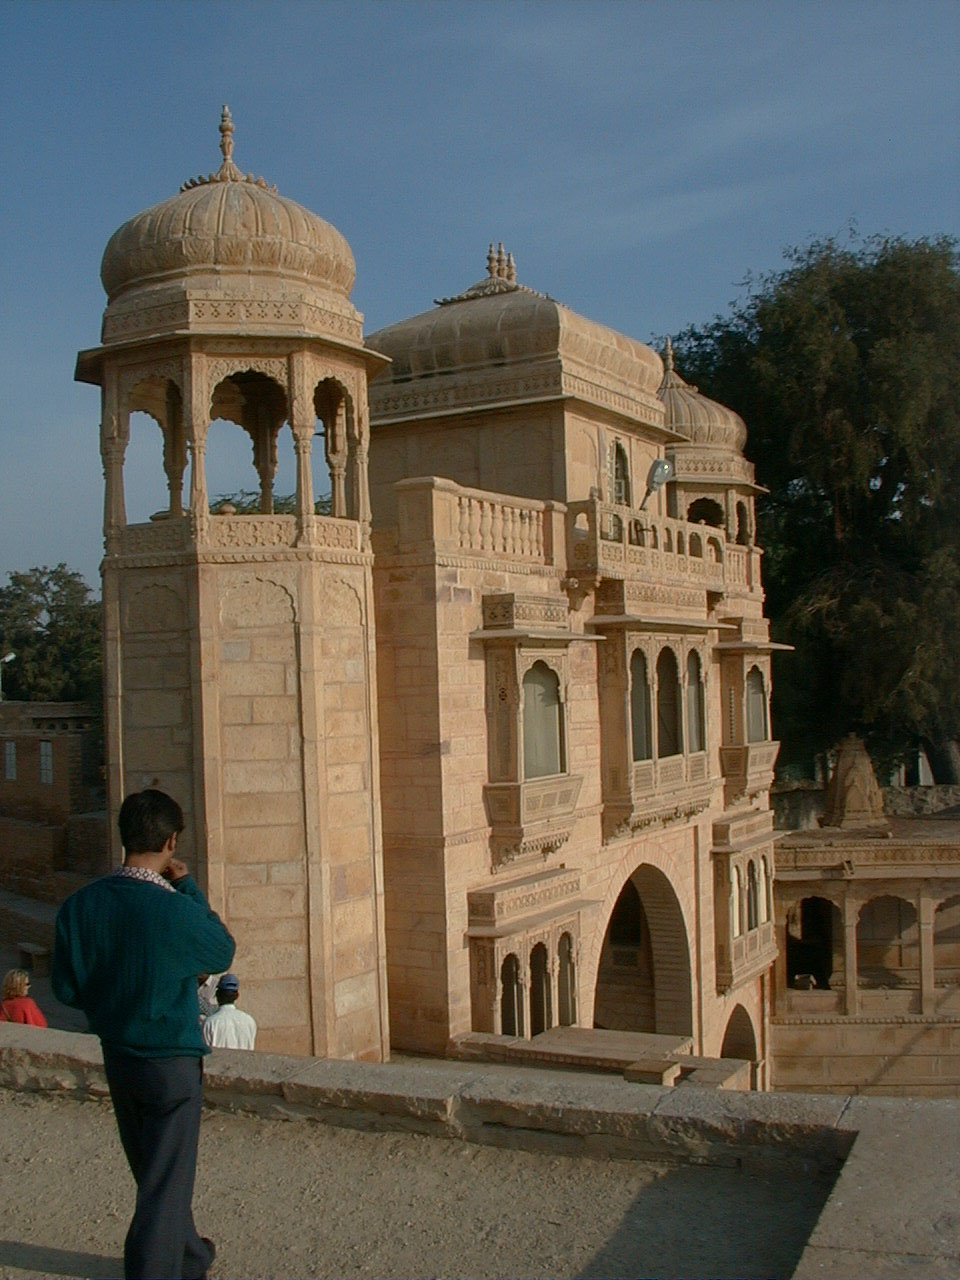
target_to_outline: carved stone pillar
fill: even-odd
[[[549,976],[550,982],[551,1004],[549,1011],[549,1021],[546,1029],[559,1025],[560,1009],[559,964],[558,955],[554,952],[551,956],[549,962]]]
[[[178,390],[173,383],[169,383],[166,398],[166,409],[163,433],[163,463],[168,485],[169,497],[169,511],[171,516],[178,517],[183,515],[182,494],[183,478],[187,461],[187,453],[183,419],[182,403]]]
[[[209,503],[205,467],[205,451],[210,418],[209,402],[206,386],[206,372],[202,357],[195,355],[187,362],[186,377],[186,433],[191,463],[190,490],[190,508],[195,535],[202,536],[206,531],[209,521]]]
[[[787,964],[788,918],[796,903],[785,904],[780,905],[775,914],[775,929],[778,952],[774,967],[774,1006],[777,1011],[786,1009],[789,974]]]
[[[858,982],[857,949],[857,926],[860,904],[849,895],[844,896],[843,908],[845,994],[845,1013],[850,1016],[855,1016],[859,1013],[860,1005]]]
[[[518,994],[520,1007],[522,1011],[522,1038],[528,1040],[532,1039],[531,1018],[530,983],[530,971],[528,963],[519,966],[518,980],[519,988]]]
[[[920,1011],[924,1014],[932,1014],[935,1010],[934,922],[935,916],[935,903],[921,888],[918,897],[919,964],[920,970]]]
[[[117,533],[126,526],[125,500],[123,477],[123,465],[126,446],[129,438],[129,416],[120,411],[115,374],[108,378],[104,385],[102,397],[101,452],[105,484],[104,503],[104,539],[108,554],[117,551]]]

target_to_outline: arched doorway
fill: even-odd
[[[531,1036],[535,1036],[549,1029],[552,1024],[552,1007],[548,955],[546,947],[543,943],[537,943],[532,949],[530,957],[530,1010]]]
[[[894,895],[885,894],[869,900],[861,909],[857,926],[857,964],[859,985],[865,988],[876,987],[919,986],[919,941],[916,908],[912,902]]]
[[[822,989],[830,989],[832,974],[837,971],[842,975],[842,923],[840,910],[833,902],[821,897],[810,897],[802,900],[788,917],[786,942],[787,986],[805,989],[812,985]]]
[[[635,870],[624,885],[612,911],[601,950],[595,998],[594,1027],[675,1035],[693,1035],[692,986],[688,937],[678,899],[665,874],[646,863]]]
[[[754,1063],[757,1059],[757,1042],[751,1018],[743,1006],[738,1004],[731,1015],[726,1028],[720,1052],[721,1058],[736,1058]]]
[[[576,1025],[577,1015],[576,968],[573,940],[570,933],[564,931],[559,940],[558,1022],[562,1026]]]
[[[510,954],[504,960],[501,967],[501,1034],[521,1037],[524,1033],[523,1020],[523,1005],[518,960],[516,954]]]

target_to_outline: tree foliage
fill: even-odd
[[[17,656],[3,667],[2,686],[4,699],[47,701],[101,700],[101,609],[80,574],[61,563],[54,567],[38,567],[25,572],[11,572],[7,586],[0,588],[0,657],[12,651]]]
[[[832,745],[850,728],[866,734],[876,755],[892,760],[922,742],[941,780],[952,780],[960,762],[960,657],[960,258],[951,239],[852,238],[848,246],[831,239],[788,252],[786,269],[747,281],[746,298],[702,328],[689,328],[675,339],[678,369],[704,393],[736,409],[749,425],[747,451],[769,493],[757,502],[769,612],[776,638],[797,645],[797,653],[778,662],[775,707],[785,758],[809,756]]]

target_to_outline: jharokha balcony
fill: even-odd
[[[729,542],[723,529],[704,524],[656,516],[640,509],[606,503],[593,496],[587,500],[568,504],[568,561],[571,574],[596,577],[626,578],[679,585],[701,586],[706,590],[727,595],[761,594],[761,550],[755,546]]]

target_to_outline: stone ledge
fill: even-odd
[[[436,1061],[427,1069],[408,1062],[371,1064],[216,1049],[205,1061],[205,1101],[211,1106],[287,1118],[305,1117],[339,1125],[376,1130],[410,1130],[474,1142],[552,1148],[603,1156],[768,1168],[772,1165],[837,1170],[853,1138],[836,1127],[841,1106],[834,1100],[723,1093],[687,1085],[681,1090],[580,1073],[528,1068],[509,1073],[475,1064]],[[104,1097],[107,1092],[99,1044],[94,1036],[0,1023],[0,1086],[12,1089]]]
[[[380,1131],[413,1130],[455,1140],[593,1157],[722,1165],[758,1171],[789,1168],[803,1175],[840,1172],[794,1275],[798,1280],[863,1273],[891,1276],[956,1274],[960,1235],[954,1189],[960,1182],[960,1112],[955,1101],[750,1093],[629,1083],[620,1078],[533,1068],[515,1070],[443,1060],[372,1064],[217,1050],[207,1059],[205,1089],[207,1105],[290,1120],[303,1119]],[[0,1088],[100,1098],[106,1094],[100,1047],[94,1036],[0,1023]]]

